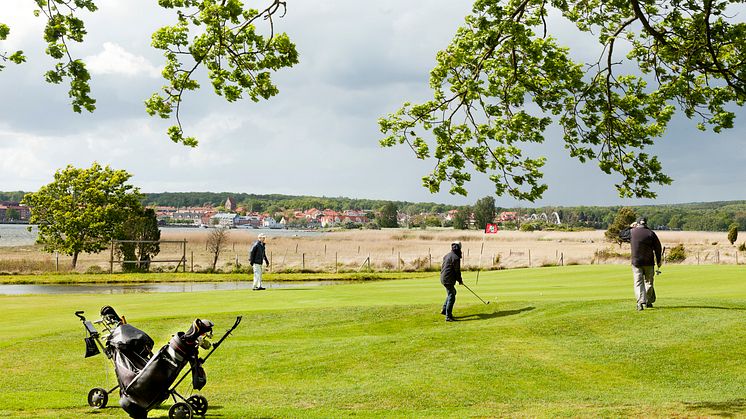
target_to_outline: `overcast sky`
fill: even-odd
[[[474,175],[467,197],[430,193],[421,186],[421,179],[434,163],[416,160],[407,147],[380,148],[377,119],[397,110],[404,101],[422,101],[432,97],[427,83],[437,50],[445,48],[472,5],[468,0],[329,0],[318,2],[288,0],[287,16],[276,23],[276,28],[289,34],[300,54],[300,64],[273,75],[281,93],[268,101],[254,103],[249,100],[228,104],[215,96],[207,82],[203,91],[188,94],[182,107],[186,135],[196,135],[201,144],[195,149],[171,143],[164,131],[172,122],[147,116],[142,102],[164,84],[158,76],[164,59],[150,47],[150,33],[163,24],[172,23],[171,16],[158,8],[154,0],[102,0],[96,13],[84,16],[89,32],[86,43],[72,46],[73,55],[87,59],[92,76],[92,94],[97,100],[97,111],[76,115],[69,106],[66,85],[52,86],[43,82],[43,73],[51,66],[41,36],[44,20],[33,17],[33,0],[1,0],[0,21],[11,26],[10,38],[0,45],[0,51],[24,49],[30,61],[21,66],[9,65],[0,74],[0,190],[34,190],[51,181],[54,171],[69,164],[86,168],[94,161],[128,171],[143,192],[194,191],[270,193],[469,204],[494,192],[488,180]],[[746,149],[744,139],[746,113],[739,109],[735,128],[719,135],[697,131],[690,120],[675,118],[665,138],[648,151],[657,155],[675,184],[657,188],[658,200],[619,199],[613,185],[620,178],[603,174],[594,163],[583,165],[567,156],[558,129],[549,130],[546,143],[530,151],[548,157],[544,178],[550,189],[534,204],[497,196],[498,206],[647,204],[746,199]],[[571,47],[586,49],[576,36],[564,34]]]

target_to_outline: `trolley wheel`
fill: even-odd
[[[194,414],[198,415],[203,416],[205,415],[208,408],[208,401],[204,396],[200,395],[192,395],[185,401],[190,405],[192,409]]]
[[[99,409],[103,408],[107,405],[108,399],[108,394],[106,390],[102,388],[94,388],[89,391],[87,399],[88,403],[91,407]]]
[[[192,419],[193,413],[191,406],[187,403],[182,402],[178,402],[171,406],[169,410],[169,419]]]

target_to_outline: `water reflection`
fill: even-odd
[[[0,295],[54,294],[118,294],[151,293],[194,292],[229,290],[250,290],[253,282],[247,281],[235,281],[233,282],[185,282],[163,283],[133,284],[94,284],[48,285],[24,284],[0,285]],[[313,287],[346,283],[350,281],[316,281],[270,282],[264,281],[263,286],[268,289],[285,289]]]

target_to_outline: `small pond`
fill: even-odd
[[[229,290],[250,290],[252,286],[252,281],[234,281],[232,282],[182,282],[135,284],[73,284],[69,285],[55,284],[16,284],[0,285],[0,295],[55,294],[116,294],[149,293],[195,292]],[[263,286],[267,289],[293,289],[324,286],[347,283],[351,281],[309,281],[275,282],[264,281]]]

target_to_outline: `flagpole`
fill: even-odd
[[[483,229],[483,237],[481,245],[477,274],[476,279],[476,284],[478,285],[479,274],[481,269],[482,257],[484,246],[486,235],[487,228],[486,226],[484,231]]]

